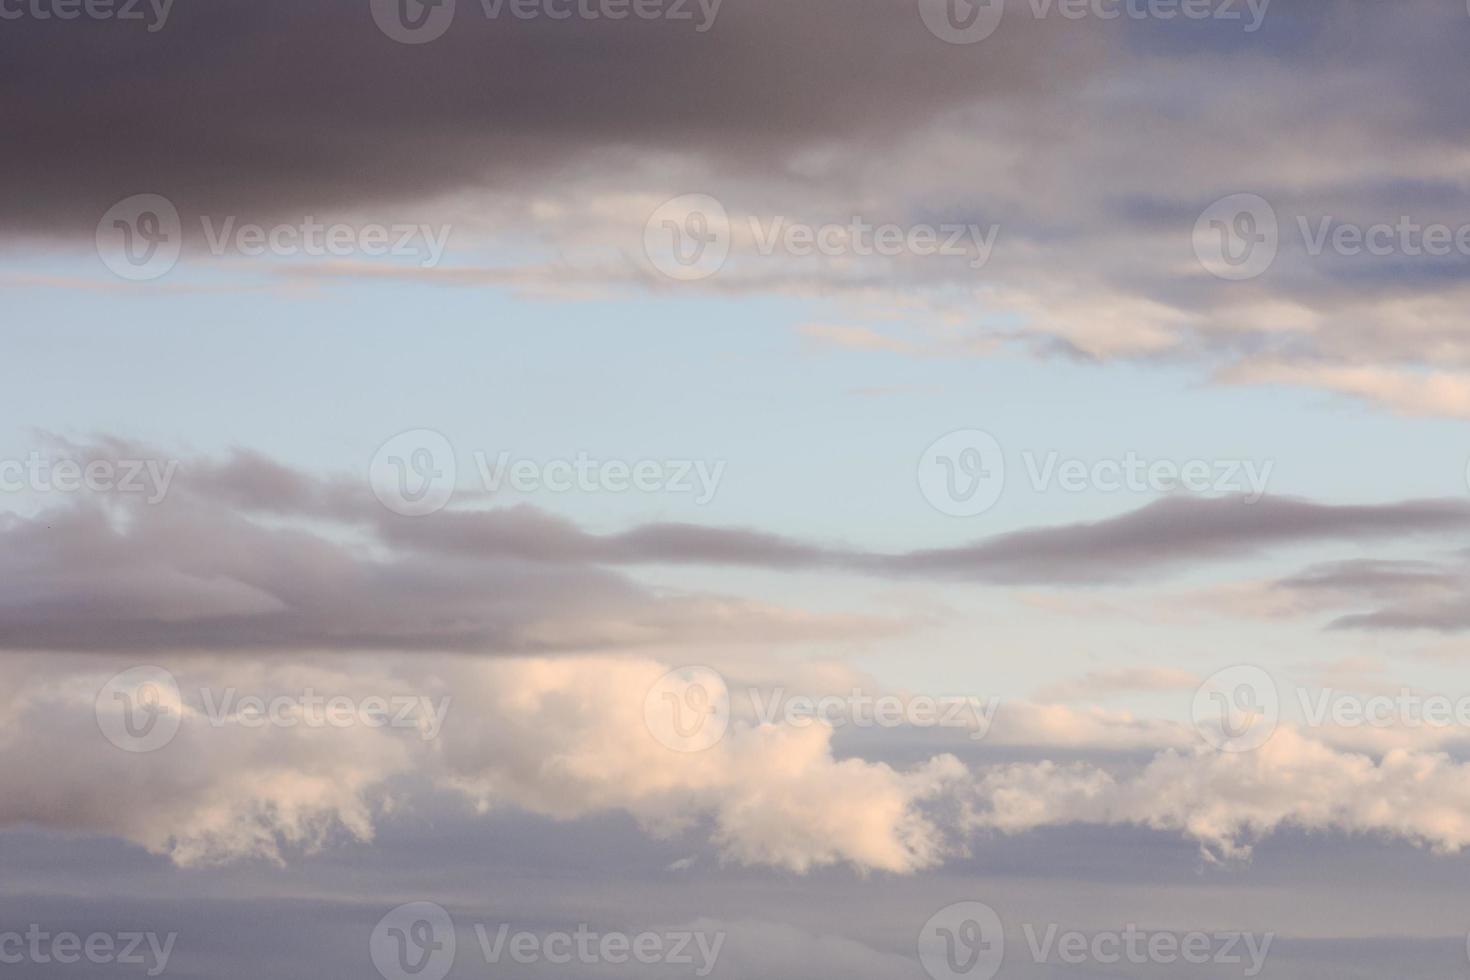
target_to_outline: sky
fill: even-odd
[[[0,337],[0,975],[23,977],[626,978],[1429,977],[1470,973],[1470,645],[1470,348],[1462,325],[1470,270],[1463,77],[1470,8],[1455,0],[319,0],[0,0]]]

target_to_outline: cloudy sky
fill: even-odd
[[[0,774],[0,976],[439,980],[494,976],[602,980],[1071,977],[1440,978],[1470,974],[1470,333],[1470,112],[1463,94],[1470,8],[1447,0],[0,0],[0,324]]]

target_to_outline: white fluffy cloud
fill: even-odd
[[[1284,727],[1256,753],[1220,754],[1191,745],[1187,728],[1086,708],[1021,703],[1003,706],[992,731],[993,744],[1044,747],[1060,758],[1106,747],[1156,750],[1146,765],[1045,762],[969,767],[944,752],[907,767],[835,755],[831,727],[756,723],[738,709],[727,736],[702,752],[675,752],[652,737],[643,715],[645,694],[670,665],[639,656],[510,660],[421,658],[410,675],[370,658],[317,669],[272,662],[188,665],[176,669],[185,713],[177,738],[157,751],[130,755],[105,742],[97,726],[93,698],[117,665],[92,660],[59,672],[32,661],[5,710],[0,766],[9,784],[28,788],[0,799],[0,825],[30,824],[127,838],[184,865],[257,857],[279,862],[348,838],[370,840],[381,812],[414,787],[455,789],[485,809],[513,807],[558,820],[614,811],[630,813],[655,836],[705,828],[722,861],[803,871],[828,864],[904,874],[934,867],[963,851],[966,837],[978,831],[1013,833],[1070,823],[1133,824],[1185,835],[1219,858],[1248,856],[1253,843],[1282,827],[1386,835],[1450,853],[1470,845],[1470,768],[1439,752],[1393,748],[1378,756],[1345,750]],[[436,739],[417,728],[245,726],[238,716],[214,725],[201,707],[203,688],[216,703],[225,694],[369,696],[453,698]],[[843,669],[828,667],[805,672],[835,682]]]

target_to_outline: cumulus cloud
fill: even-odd
[[[1392,750],[1377,760],[1367,755],[1340,751],[1284,727],[1256,752],[1220,753],[1202,747],[1192,752],[1164,751],[1136,773],[1115,774],[1089,764],[1018,764],[997,769],[978,778],[971,821],[974,826],[1008,833],[1073,823],[1127,823],[1180,833],[1199,841],[1205,854],[1220,859],[1249,857],[1254,843],[1283,827],[1354,834],[1371,834],[1411,841],[1443,853],[1459,853],[1470,843],[1470,766],[1445,754]]]
[[[1049,761],[999,764],[940,751],[902,766],[835,752],[832,725],[763,721],[735,699],[729,731],[700,751],[678,751],[656,737],[648,722],[645,699],[671,664],[632,656],[508,659],[421,657],[411,663],[375,655],[309,667],[277,660],[182,660],[173,665],[180,693],[178,735],[152,751],[131,754],[104,742],[97,703],[114,661],[28,659],[3,706],[0,772],[28,789],[0,802],[0,826],[26,825],[126,838],[186,866],[259,858],[278,863],[349,840],[370,841],[386,815],[430,793],[454,792],[484,811],[509,808],[563,821],[614,811],[631,815],[649,835],[704,841],[723,862],[804,872],[831,864],[904,875],[962,856],[975,832],[1017,833],[1071,823],[1134,824],[1189,837],[1218,859],[1248,857],[1253,843],[1284,827],[1390,836],[1449,853],[1470,844],[1470,767],[1439,752],[1383,740],[1377,753],[1336,748],[1329,733],[1311,736],[1284,726],[1255,753],[1221,754],[1205,748],[1187,726],[1097,709],[1021,703],[1003,705],[987,744],[1041,750]],[[406,726],[309,724],[305,696],[362,705],[375,698],[426,699],[425,713]],[[834,665],[792,674],[794,682],[848,691],[863,678]],[[287,704],[278,716],[294,724],[252,724],[243,703],[250,695]],[[783,674],[770,664],[752,674],[730,673],[731,690]],[[1124,750],[1113,762],[1073,762],[1101,749]],[[72,760],[66,768],[43,764],[60,753]]]
[[[940,863],[948,842],[922,808],[964,776],[964,768],[953,757],[939,756],[908,772],[858,759],[834,759],[830,727],[735,724],[725,738],[703,751],[679,753],[654,739],[646,725],[644,698],[668,666],[642,660],[516,662],[466,670],[457,675],[456,690],[479,706],[446,743],[445,765],[452,781],[486,806],[507,802],[550,816],[568,818],[611,807],[631,813],[653,832],[673,833],[704,817],[713,821],[712,837],[723,857],[739,863],[774,865],[804,872],[814,866],[846,862],[862,868],[906,873]]]

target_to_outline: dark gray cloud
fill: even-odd
[[[611,535],[593,535],[564,520],[527,507],[476,513],[443,513],[420,519],[384,521],[384,538],[404,548],[446,555],[619,565],[670,563],[748,566],[796,570],[822,568],[883,575],[912,575],[996,583],[1090,583],[1134,578],[1153,569],[1248,556],[1269,548],[1318,542],[1379,539],[1470,530],[1470,505],[1457,501],[1411,501],[1379,505],[1332,505],[1287,498],[1265,498],[1252,503],[1241,497],[1203,498],[1169,497],[1116,517],[1093,522],[1020,530],[962,545],[890,554],[811,544],[758,531],[658,523]]]
[[[832,140],[881,140],[961,103],[1043,90],[1080,71],[1094,45],[1086,36],[1053,37],[1041,57],[1029,45],[996,45],[983,54],[942,44],[924,30],[914,6],[882,0],[824,0],[796,5],[767,0],[731,0],[720,7],[714,27],[701,33],[687,20],[487,19],[478,0],[459,0],[455,22],[442,38],[420,47],[395,43],[376,28],[368,0],[334,0],[309,6],[282,0],[223,0],[206,4],[178,4],[162,31],[116,22],[14,20],[0,34],[0,119],[11,149],[0,163],[6,222],[29,230],[89,230],[112,202],[144,190],[165,194],[187,213],[256,215],[417,199],[472,186],[533,187],[560,179],[559,174],[657,152],[718,157],[733,169],[758,171],[787,158],[795,149]],[[1016,37],[1038,33],[1022,21]]]
[[[1470,505],[1452,500],[1351,506],[1281,498],[1165,498],[1125,514],[1095,522],[1027,529],[949,547],[885,554],[849,546],[806,542],[758,530],[661,523],[600,535],[540,509],[524,506],[401,517],[378,505],[364,483],[312,477],[254,453],[238,452],[226,459],[183,461],[168,496],[158,505],[120,499],[83,499],[28,516],[0,517],[0,646],[11,650],[282,649],[381,649],[525,652],[667,642],[696,635],[714,616],[725,639],[765,640],[901,628],[874,617],[813,617],[723,596],[656,594],[622,571],[640,566],[687,565],[942,579],[989,584],[1086,584],[1120,581],[1293,545],[1438,536],[1470,530]],[[164,454],[116,440],[68,450],[79,458],[163,458]]]
[[[693,190],[717,195],[735,217],[784,215],[810,222],[996,222],[1002,231],[982,276],[964,260],[839,263],[735,262],[695,288],[715,294],[791,292],[835,298],[893,292],[965,321],[974,337],[1042,354],[1199,364],[1227,383],[1313,385],[1415,414],[1470,415],[1470,353],[1461,324],[1470,256],[1311,254],[1297,222],[1464,224],[1456,168],[1470,116],[1457,95],[1470,24],[1464,5],[1441,1],[1272,3],[1255,32],[1234,20],[1064,18],[1032,16],[1033,0],[1011,0],[998,34],[979,45],[947,45],[925,30],[916,0],[727,0],[707,32],[691,21],[486,18],[478,0],[460,0],[449,31],[421,47],[395,43],[375,26],[368,0],[220,0],[176,7],[162,31],[119,22],[6,19],[0,32],[0,126],[6,134],[0,224],[13,233],[86,239],[111,204],[142,191],[169,196],[199,246],[200,218],[301,222],[307,216],[454,224],[447,263],[428,269],[377,263],[279,263],[289,277],[379,276],[557,294],[612,285],[669,287],[640,257],[642,224],[658,201]],[[1213,201],[1242,192],[1264,195],[1280,217],[1280,256],[1258,280],[1226,283],[1205,274],[1190,245],[1194,222]],[[487,227],[514,243],[515,262],[486,261]],[[1426,368],[1447,376],[1420,385]]]

